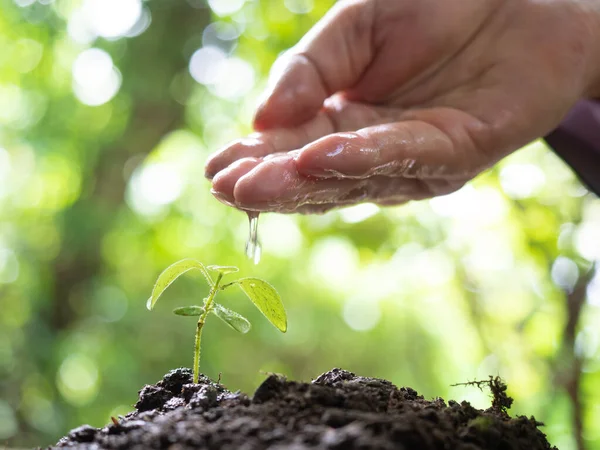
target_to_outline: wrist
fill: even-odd
[[[586,93],[585,97],[588,99],[600,100],[600,46],[596,46],[598,47],[592,61],[591,72],[591,77],[590,86]],[[598,37],[596,39],[600,40],[600,33],[598,33]]]
[[[598,70],[598,75],[597,73],[593,81],[588,95],[586,95],[586,98],[591,100],[600,101],[600,75],[600,70]]]

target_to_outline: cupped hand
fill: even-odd
[[[579,98],[595,94],[599,74],[598,55],[600,22],[599,1],[592,0],[363,0],[338,3],[302,40],[275,64],[271,86],[256,114],[254,124],[257,132],[218,151],[206,163],[206,176],[212,180],[212,192],[222,202],[245,210],[314,213],[366,201],[389,205],[450,193],[514,150],[551,131]]]

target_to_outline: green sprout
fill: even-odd
[[[246,334],[250,329],[250,322],[243,316],[215,302],[215,298],[218,292],[233,286],[238,286],[271,323],[282,332],[287,332],[287,316],[280,297],[275,288],[265,281],[257,278],[241,278],[226,284],[221,284],[223,277],[229,274],[237,272],[239,268],[232,266],[205,266],[197,260],[191,259],[184,259],[173,264],[162,272],[155,283],[151,296],[146,303],[147,309],[152,310],[161,295],[180,275],[197,268],[205,277],[210,287],[209,295],[204,299],[202,306],[194,305],[177,308],[173,310],[174,314],[182,316],[199,316],[196,329],[194,351],[193,382],[197,384],[199,377],[200,347],[202,330],[209,313],[213,313],[236,331]],[[216,272],[216,281],[212,277],[210,272]]]

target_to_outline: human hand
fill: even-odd
[[[365,201],[388,205],[450,193],[511,152],[554,129],[579,98],[600,94],[600,3],[596,0],[364,0],[339,3],[293,48],[277,63],[272,87],[255,115],[254,128],[259,132],[228,145],[210,158],[206,165],[206,176],[212,179],[213,193],[222,202],[246,210],[313,213]]]

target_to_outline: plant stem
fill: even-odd
[[[193,383],[198,383],[199,375],[200,346],[201,342],[201,335],[204,322],[198,321],[197,326],[195,337],[194,353],[193,374]]]
[[[215,282],[204,305],[204,313],[199,318],[197,325],[195,337],[194,353],[193,376],[193,383],[198,383],[199,377],[199,371],[201,347],[201,337],[202,331],[207,315],[211,310],[214,299],[219,289],[219,284],[224,274],[219,273]]]

